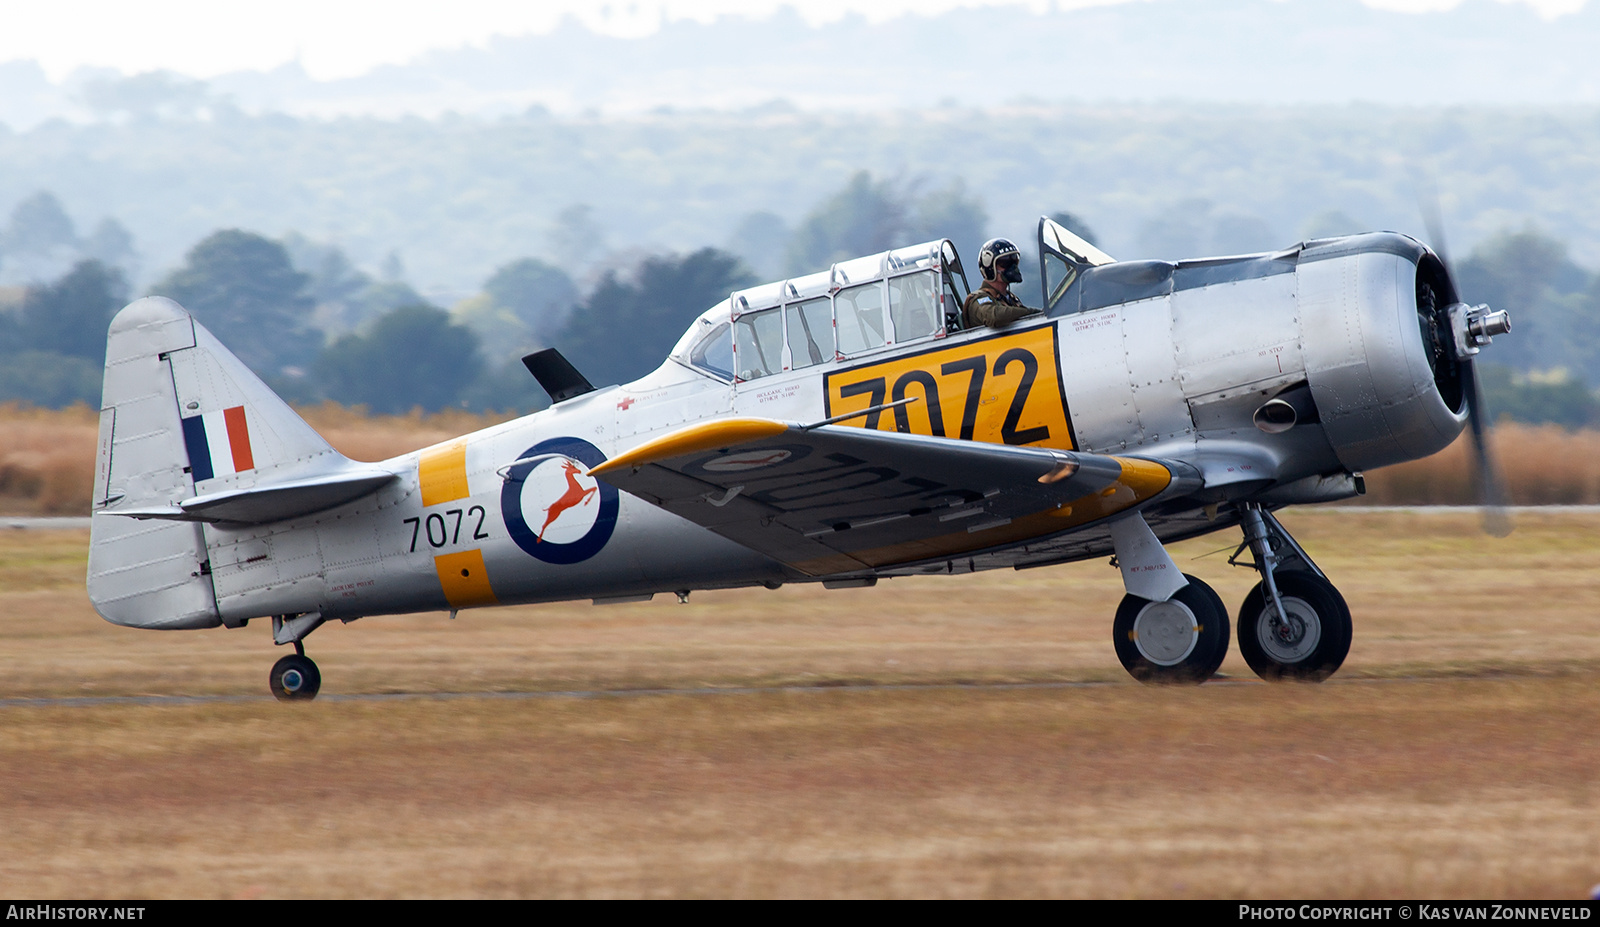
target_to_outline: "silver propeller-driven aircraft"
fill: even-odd
[[[885,578],[1028,568],[1112,555],[1128,593],[1112,620],[1114,650],[1131,675],[1146,682],[1203,682],[1220,666],[1230,643],[1229,612],[1211,587],[1179,570],[1162,543],[1238,526],[1261,582],[1238,609],[1238,646],[1264,679],[1321,680],[1339,668],[1351,642],[1351,614],[1336,588],[1271,513],[1280,506],[1338,500],[1362,492],[1362,472],[1444,449],[1471,422],[1486,499],[1495,497],[1472,361],[1491,336],[1510,330],[1506,313],[1462,304],[1445,262],[1415,239],[1388,232],[1312,241],[1275,253],[1186,261],[1116,261],[1047,218],[1038,229],[1044,312],[1002,328],[962,328],[960,307],[970,287],[953,244],[940,240],[839,263],[823,272],[735,292],[695,320],[659,369],[632,383],[597,390],[553,349],[524,358],[554,400],[547,410],[380,463],[353,462],[334,450],[182,307],[155,296],[122,309],[109,328],[87,589],[97,611],[116,624],[157,629],[235,628],[269,617],[275,643],[296,648],[271,669],[270,689],[282,699],[314,698],[321,681],[303,640],[327,620],[587,598],[603,603],[708,589],[819,581],[825,588],[868,587]]]

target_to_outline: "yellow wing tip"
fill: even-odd
[[[1113,456],[1122,469],[1122,473],[1117,485],[1126,485],[1133,489],[1139,498],[1147,498],[1165,490],[1172,480],[1172,471],[1164,465],[1150,460]]]
[[[651,440],[595,466],[588,471],[589,475],[596,476],[627,467],[634,467],[702,451],[732,446],[779,435],[787,432],[790,426],[775,420],[756,418],[734,418],[696,424]]]

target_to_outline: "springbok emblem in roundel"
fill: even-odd
[[[502,514],[510,536],[526,552],[540,560],[557,564],[577,563],[596,555],[609,540],[615,528],[619,503],[618,490],[587,475],[587,469],[605,461],[605,455],[593,445],[581,439],[567,437],[543,441],[519,455],[520,462],[509,470],[501,495]]]
[[[546,519],[536,535],[536,543],[542,542],[544,536],[552,524],[562,517],[568,510],[589,503],[598,491],[598,487],[594,480],[583,475],[583,471],[569,459],[561,459],[560,465],[565,477],[566,491],[546,508]],[[580,476],[591,484],[586,488],[579,482]],[[524,480],[524,494],[531,481]]]

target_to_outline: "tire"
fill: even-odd
[[[1352,619],[1347,605],[1333,584],[1315,574],[1303,571],[1277,572],[1274,577],[1291,625],[1286,635],[1275,628],[1275,611],[1268,602],[1264,583],[1258,584],[1247,597],[1239,612],[1238,635],[1241,655],[1256,674],[1266,681],[1321,682],[1338,670],[1348,653],[1352,637]]]
[[[290,654],[276,662],[269,675],[269,686],[274,696],[281,701],[314,700],[320,689],[320,673],[317,666],[310,658],[297,654]]]
[[[1228,653],[1230,634],[1228,613],[1221,599],[1211,587],[1195,577],[1186,575],[1189,585],[1180,590],[1167,602],[1157,602],[1133,595],[1126,595],[1117,611],[1113,626],[1113,643],[1120,661],[1133,678],[1148,684],[1195,685],[1210,679]]]

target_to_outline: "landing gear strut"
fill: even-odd
[[[1273,516],[1258,504],[1246,503],[1241,506],[1241,524],[1246,538],[1228,562],[1256,569],[1264,577],[1245,599],[1237,621],[1240,652],[1252,670],[1267,681],[1321,682],[1341,666],[1351,644],[1352,624],[1349,609],[1339,592]],[[1238,558],[1248,547],[1255,562],[1242,564]]]

